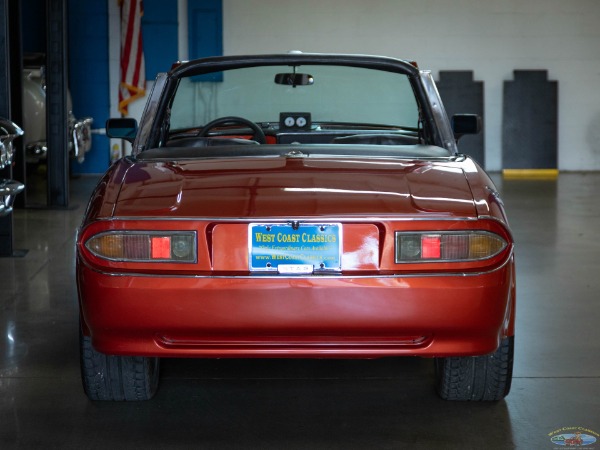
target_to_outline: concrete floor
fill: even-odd
[[[90,403],[83,393],[79,376],[76,289],[74,279],[74,234],[95,178],[72,180],[72,208],[66,211],[27,209],[14,212],[15,248],[30,250],[24,258],[0,258],[0,449],[178,448],[369,449],[373,448],[448,449],[553,449],[550,436],[566,427],[580,427],[600,434],[600,234],[600,174],[562,174],[557,181],[504,181],[495,177],[506,204],[517,243],[518,295],[517,345],[513,389],[505,401],[490,404],[452,403],[439,400],[433,389],[433,363],[429,360],[407,358],[366,361],[293,360],[163,360],[161,386],[156,397],[148,403]],[[600,450],[600,437],[594,447]]]

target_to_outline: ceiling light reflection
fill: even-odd
[[[363,190],[340,189],[324,188],[295,188],[283,188],[284,191],[289,192],[298,192],[333,193],[337,193],[355,195],[373,195],[396,196],[406,198],[410,197],[410,194],[394,192],[385,191]]]

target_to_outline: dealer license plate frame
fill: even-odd
[[[276,273],[288,275],[303,274],[335,273],[341,271],[342,253],[342,223],[317,223],[277,222],[275,223],[251,223],[248,227],[248,254],[249,268],[250,272]]]

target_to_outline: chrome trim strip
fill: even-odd
[[[205,350],[224,349],[266,351],[280,350],[284,349],[294,351],[329,349],[333,343],[336,349],[349,350],[372,350],[402,347],[422,347],[429,344],[433,340],[433,336],[429,335],[398,337],[391,341],[387,340],[379,341],[373,339],[367,340],[350,340],[346,338],[340,341],[325,337],[319,337],[320,340],[297,340],[303,337],[289,336],[278,337],[279,341],[251,340],[238,341],[212,340],[186,340],[171,338],[167,336],[155,334],[155,343],[164,348],[184,348]]]
[[[308,223],[335,222],[372,222],[395,221],[404,222],[427,221],[465,221],[472,222],[482,219],[482,217],[426,217],[420,218],[416,217],[374,216],[350,216],[344,217],[320,216],[318,217],[295,217],[292,219]],[[236,217],[160,217],[162,218],[142,216],[144,217],[128,216],[114,216],[116,217],[96,218],[95,222],[127,220],[132,221],[188,221],[211,222],[230,223],[234,222],[247,223],[261,223],[284,222],[290,220],[290,217],[245,217],[247,218]],[[483,217],[495,220],[504,225],[504,223],[493,217]]]
[[[469,277],[486,275],[496,272],[505,268],[512,259],[514,252],[514,246],[511,244],[511,249],[504,262],[497,267],[488,271],[474,272],[425,273],[398,274],[388,275],[331,275],[327,274],[311,275],[299,275],[289,276],[258,274],[250,275],[197,275],[165,274],[161,275],[136,273],[109,273],[92,267],[80,256],[80,263],[84,265],[89,269],[97,273],[108,276],[123,277],[168,278],[184,278],[207,279],[264,279],[320,279],[318,278],[343,280],[356,279],[376,279],[374,278],[387,279],[418,278],[445,277]]]

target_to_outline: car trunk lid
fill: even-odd
[[[248,158],[172,161],[146,161],[133,164],[125,176],[114,213],[119,217],[170,217],[239,219],[294,218],[406,216],[463,218],[474,217],[476,212],[472,195],[463,171],[451,162],[419,161],[402,161],[386,158]]]

